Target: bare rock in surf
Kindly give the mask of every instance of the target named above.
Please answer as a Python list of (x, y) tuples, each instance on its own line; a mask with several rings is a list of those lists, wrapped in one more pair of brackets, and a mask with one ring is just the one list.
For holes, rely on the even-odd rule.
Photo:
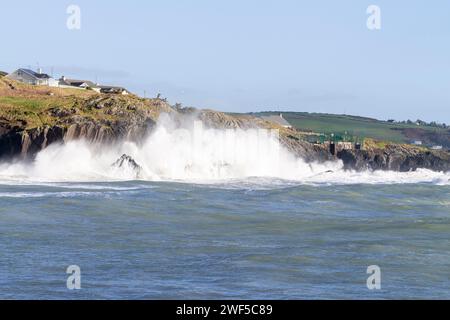
[(112, 164), (112, 167), (119, 169), (125, 170), (125, 172), (129, 172), (131, 171), (136, 179), (140, 177), (142, 172), (142, 167), (131, 157), (125, 154), (123, 154), (117, 161)]

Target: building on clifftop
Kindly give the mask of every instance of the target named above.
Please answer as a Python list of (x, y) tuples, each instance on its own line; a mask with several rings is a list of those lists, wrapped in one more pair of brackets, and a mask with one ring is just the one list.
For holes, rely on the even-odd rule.
[(48, 75), (42, 72), (42, 69), (40, 69), (36, 72), (29, 69), (21, 68), (7, 75), (6, 78), (32, 85), (41, 85), (46, 86), (57, 87), (59, 82)]

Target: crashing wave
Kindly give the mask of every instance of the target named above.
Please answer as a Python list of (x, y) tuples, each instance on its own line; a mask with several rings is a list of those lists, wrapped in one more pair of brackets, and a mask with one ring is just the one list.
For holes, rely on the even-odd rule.
[(161, 118), (156, 129), (139, 144), (129, 142), (117, 143), (113, 146), (95, 146), (81, 140), (51, 145), (39, 153), (33, 163), (18, 162), (0, 164), (0, 183), (7, 181), (40, 181), (59, 182), (132, 180), (163, 181), (180, 181), (204, 183), (213, 183), (257, 177), (267, 180), (278, 179), (293, 181), (300, 183), (323, 184), (392, 183), (420, 183), (449, 184), (449, 174), (420, 169), (413, 172), (365, 171), (360, 172), (345, 170), (341, 161), (333, 161), (321, 163), (308, 163), (300, 158), (296, 157), (281, 145), (276, 135), (256, 129), (220, 129), (207, 129), (198, 123), (187, 124), (181, 129), (174, 125), (169, 118)]

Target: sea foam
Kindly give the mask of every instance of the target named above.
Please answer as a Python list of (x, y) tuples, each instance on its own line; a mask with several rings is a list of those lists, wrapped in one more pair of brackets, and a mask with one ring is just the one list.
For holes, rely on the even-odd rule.
[(167, 115), (162, 115), (155, 130), (140, 143), (123, 142), (107, 147), (94, 146), (82, 140), (68, 142), (64, 144), (53, 144), (40, 152), (32, 163), (21, 162), (0, 164), (0, 183), (119, 181), (136, 180), (136, 172), (126, 167), (117, 168), (112, 165), (123, 153), (131, 156), (141, 168), (138, 179), (148, 181), (174, 181), (200, 183), (220, 183), (257, 177), (269, 184), (273, 181), (290, 181), (295, 183), (318, 184), (356, 184), (361, 183), (378, 184), (411, 183), (428, 183), (448, 185), (450, 177), (449, 173), (443, 173), (422, 169), (412, 172), (403, 173), (387, 171), (366, 171), (360, 172), (344, 171), (342, 161), (334, 161), (323, 163), (307, 163), (302, 159), (296, 157), (279, 144), (277, 132), (257, 129), (229, 129), (225, 130), (207, 129), (198, 121), (193, 121), (178, 128)]

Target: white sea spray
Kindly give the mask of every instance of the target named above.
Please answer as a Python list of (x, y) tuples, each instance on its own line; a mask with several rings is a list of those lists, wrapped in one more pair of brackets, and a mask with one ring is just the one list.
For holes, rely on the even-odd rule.
[[(258, 177), (268, 182), (280, 179), (297, 183), (314, 184), (359, 184), (430, 183), (444, 185), (449, 184), (450, 174), (423, 169), (412, 172), (374, 171), (344, 171), (341, 160), (323, 163), (306, 163), (302, 158), (297, 158), (279, 144), (277, 132), (257, 129), (230, 129), (222, 130), (205, 128), (201, 122), (192, 120), (178, 127), (168, 115), (162, 115), (155, 130), (140, 143), (124, 142), (107, 147), (94, 146), (82, 140), (69, 142), (64, 144), (53, 144), (39, 153), (31, 164), (22, 162), (0, 164), (0, 182), (5, 183), (56, 182), (99, 181), (122, 181), (139, 179), (149, 181), (174, 181), (204, 183), (220, 183)], [(137, 178), (134, 169), (126, 166), (119, 168), (111, 165), (124, 154), (131, 156), (142, 169)]]

